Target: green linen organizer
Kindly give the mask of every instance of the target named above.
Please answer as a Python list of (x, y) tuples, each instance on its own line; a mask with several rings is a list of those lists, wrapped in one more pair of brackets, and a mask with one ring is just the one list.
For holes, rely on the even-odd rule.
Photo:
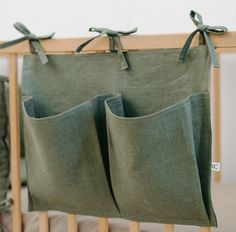
[[(110, 209), (102, 211), (96, 204), (104, 202), (103, 206), (115, 208), (115, 201), (118, 205), (121, 217), (129, 218), (146, 221), (179, 224), (216, 225), (210, 198), (210, 164), (211, 160), (210, 143), (211, 136), (208, 130), (204, 141), (201, 136), (204, 123), (209, 124), (208, 117), (207, 104), (202, 101), (208, 97), (209, 58), (206, 46), (202, 45), (196, 48), (190, 49), (186, 63), (175, 62), (181, 49), (166, 49), (158, 51), (135, 51), (124, 54), (131, 65), (129, 69), (125, 71), (120, 68), (120, 61), (116, 53), (102, 54), (52, 55), (48, 56), (49, 63), (44, 67), (36, 55), (29, 55), (24, 58), (22, 89), (25, 96), (32, 96), (31, 103), (25, 102), (25, 124), (26, 152), (28, 175), (28, 182), (31, 210), (59, 210), (71, 213), (113, 217), (119, 216)], [(154, 155), (157, 150), (148, 153), (149, 149), (155, 147), (148, 144), (157, 142), (159, 131), (154, 130), (155, 126), (136, 124), (137, 133), (145, 135), (137, 142), (144, 150), (142, 155), (122, 150), (120, 142), (124, 140), (134, 149), (134, 144), (130, 139), (135, 139), (135, 130), (130, 129), (131, 125), (120, 120), (117, 125), (116, 117), (107, 110), (107, 119), (104, 107), (96, 107), (98, 111), (91, 110), (92, 100), (96, 96), (106, 102), (108, 107), (112, 103), (112, 112), (118, 114), (123, 110), (125, 117), (136, 117), (132, 120), (140, 121), (139, 117), (147, 117), (151, 114), (164, 110), (168, 107), (175, 108), (174, 104), (179, 104), (182, 110), (169, 115), (173, 122), (174, 129), (179, 129), (177, 123), (182, 113), (183, 120), (182, 124), (186, 124), (188, 136), (193, 136), (191, 120), (191, 105), (198, 104), (193, 110), (201, 109), (197, 111), (196, 121), (201, 121), (196, 127), (195, 140), (191, 137), (187, 141), (186, 134), (179, 134), (184, 138), (182, 146), (187, 146), (186, 152), (178, 143), (172, 152), (177, 158), (168, 161), (173, 175), (182, 174), (186, 178), (182, 180), (178, 178), (173, 188), (185, 183), (183, 191), (173, 189), (167, 197), (172, 199), (167, 205), (178, 205), (178, 198), (184, 204), (175, 211), (181, 212), (180, 217), (166, 218), (158, 218), (159, 214), (167, 215), (170, 209), (163, 202), (165, 198), (154, 198), (155, 192), (161, 191), (157, 185), (166, 183), (167, 179), (157, 180), (149, 200), (144, 190), (149, 188), (149, 178), (144, 182), (144, 160), (153, 166), (146, 170), (148, 178), (161, 160), (163, 156)], [(93, 181), (94, 176), (85, 174), (86, 178), (80, 175), (80, 164), (88, 164), (81, 170), (91, 170), (89, 162), (85, 162), (88, 157), (95, 159), (97, 157), (104, 160), (104, 164), (110, 163), (110, 168), (100, 162), (91, 162), (93, 171), (99, 168), (100, 172), (95, 172), (95, 176), (100, 175), (104, 172), (110, 173), (112, 189), (116, 200), (112, 200), (112, 194), (108, 194), (109, 178), (106, 179), (104, 173), (100, 184)], [(104, 99), (103, 94), (114, 95), (119, 93), (122, 97), (123, 104), (117, 104), (115, 109), (111, 96)], [(95, 130), (94, 120), (97, 116), (97, 112), (108, 125), (108, 143), (106, 136), (106, 128), (102, 122)], [(139, 206), (148, 206), (150, 210), (159, 212), (142, 215)], [(93, 183), (89, 193), (83, 194), (82, 184), (85, 189), (88, 183)], [(131, 158), (136, 165), (136, 170), (143, 170), (131, 175), (135, 168), (129, 167)], [(77, 147), (82, 141), (86, 150), (79, 153)], [(178, 133), (170, 130), (169, 135), (172, 140), (176, 138), (174, 134)], [(191, 200), (198, 202), (190, 207), (189, 202)], [(109, 161), (106, 155), (109, 144)], [(168, 139), (162, 146), (169, 146)], [(182, 157), (182, 164), (175, 162)], [(82, 208), (84, 200), (87, 211)], [(150, 130), (148, 135), (145, 130), (146, 126)], [(107, 196), (98, 193), (107, 191)], [(141, 177), (138, 190), (136, 184)], [(194, 149), (194, 143), (201, 143)], [(159, 169), (165, 173), (165, 166)], [(192, 188), (185, 188), (191, 183)], [(198, 97), (190, 97), (198, 93)], [(101, 191), (101, 183), (105, 184)], [(96, 139), (95, 146), (91, 144)], [(93, 195), (94, 201), (88, 195)], [(34, 106), (34, 115), (31, 113)], [(103, 140), (99, 145), (98, 140)], [(153, 132), (153, 138), (149, 138)], [(84, 125), (81, 130), (80, 124)], [(203, 154), (204, 145), (206, 150)], [(126, 144), (123, 144), (125, 150)]]
[(7, 77), (3, 76), (0, 76), (0, 212), (4, 210), (9, 208), (10, 204), (10, 202), (7, 198), (7, 193), (9, 186), (9, 173), (10, 169), (9, 164), (9, 150), (7, 138), (8, 134), (8, 119), (6, 93), (6, 82), (8, 81)]
[[(30, 210), (58, 210), (71, 213), (111, 217), (122, 217), (138, 221), (157, 222), (172, 224), (187, 224), (205, 226), (217, 226), (216, 219), (211, 201), (210, 180), (211, 148), (211, 133), (208, 82), (210, 67), (210, 56), (214, 66), (218, 66), (208, 32), (221, 33), (227, 30), (222, 27), (210, 27), (203, 24), (200, 15), (191, 10), (190, 15), (197, 28), (191, 35), (182, 49), (166, 49), (146, 51), (135, 51), (123, 52), (118, 36), (135, 32), (117, 32), (102, 28), (92, 30), (110, 36), (111, 51), (117, 49), (117, 53), (64, 55), (43, 55), (43, 49), (35, 49), (39, 56), (32, 54), (24, 57), (22, 91), (25, 99), (23, 103), (26, 153)], [(192, 38), (197, 32), (201, 33), (201, 45), (195, 48), (189, 48)], [(29, 43), (35, 42), (40, 47), (36, 36), (33, 40), (29, 35)], [(79, 51), (96, 37), (94, 37), (76, 50)], [(178, 56), (183, 63), (175, 62)], [(121, 70), (120, 59), (123, 65)]]

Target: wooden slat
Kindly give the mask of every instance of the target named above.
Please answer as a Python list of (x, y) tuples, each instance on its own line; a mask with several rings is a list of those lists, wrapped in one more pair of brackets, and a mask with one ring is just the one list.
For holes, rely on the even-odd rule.
[(129, 232), (140, 232), (140, 223), (135, 221), (129, 221)]
[(109, 231), (108, 218), (99, 218), (98, 221), (98, 232), (108, 232)]
[[(172, 34), (168, 35), (137, 35), (125, 36), (121, 37), (122, 47), (126, 50), (149, 49), (167, 48), (176, 47), (182, 47), (188, 35), (189, 34)], [(84, 38), (80, 37), (81, 38), (73, 38), (53, 39), (41, 41), (45, 51), (48, 53), (54, 53), (54, 52), (58, 53), (71, 52), (75, 50), (79, 45), (89, 39), (88, 37)], [(105, 36), (98, 38), (92, 42), (87, 46), (82, 51), (103, 51), (109, 49), (108, 40), (109, 39)], [(27, 40), (21, 43), (7, 48), (0, 49), (0, 54), (4, 54), (15, 53), (21, 54), (30, 53), (29, 44)], [(197, 35), (193, 41), (193, 46), (196, 46), (198, 43)]]
[(230, 32), (228, 32), (221, 35), (211, 34), (210, 36), (212, 40), (215, 47), (218, 48), (219, 48), (236, 47), (236, 32), (234, 31)]
[(209, 227), (200, 227), (200, 232), (211, 232), (211, 228)]
[(12, 213), (12, 218), (13, 232), (21, 232), (22, 230), (21, 202), (21, 197), (20, 192), (21, 188), (20, 175), (20, 145), (19, 110), (19, 93), (17, 73), (17, 54), (11, 54), (8, 59), (9, 61), (9, 110), (10, 132), (10, 155), (12, 187), (12, 196), (13, 200)]
[(218, 55), (222, 54), (223, 53), (236, 53), (236, 47), (228, 47), (226, 48), (218, 48), (216, 49), (218, 53)]
[(77, 224), (77, 219), (76, 215), (70, 214), (68, 214), (68, 220), (67, 218), (68, 224), (68, 232), (77, 232), (78, 225)]
[(164, 227), (164, 232), (174, 232), (174, 225), (170, 224), (165, 224)]
[[(123, 36), (121, 37), (122, 45), (124, 50), (132, 50), (149, 49), (172, 48), (178, 48), (182, 47), (186, 39), (190, 33), (183, 33), (181, 34), (174, 34), (152, 35), (139, 35)], [(44, 48), (47, 53), (61, 53), (72, 52), (82, 43), (88, 39), (88, 37), (84, 38), (75, 38), (53, 39), (41, 41)], [(229, 32), (222, 35), (210, 35), (216, 48), (221, 48), (236, 47), (236, 32)], [(21, 43), (7, 48), (0, 49), (0, 54), (12, 54), (10, 53), (25, 54), (30, 53), (28, 41), (25, 41)], [(104, 36), (95, 40), (85, 47), (83, 51), (101, 51), (108, 50), (108, 38)], [(198, 35), (193, 40), (192, 46), (197, 46), (198, 42)]]
[(49, 232), (49, 222), (48, 213), (43, 211), (42, 211), (40, 212), (39, 213), (39, 232)]
[[(214, 162), (220, 162), (220, 69), (218, 68), (213, 68), (212, 73), (213, 94), (212, 92), (213, 97), (213, 141), (213, 158)], [(221, 178), (220, 172), (214, 172), (214, 179), (216, 182), (220, 182)], [(218, 57), (218, 61), (219, 59), (219, 55), (217, 55)]]

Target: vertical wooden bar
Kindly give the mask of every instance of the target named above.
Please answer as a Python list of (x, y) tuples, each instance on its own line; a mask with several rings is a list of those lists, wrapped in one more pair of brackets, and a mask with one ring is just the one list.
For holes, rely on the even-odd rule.
[[(213, 68), (212, 73), (212, 77), (213, 91), (212, 95), (213, 95), (213, 140), (213, 158), (214, 162), (220, 162), (220, 68)], [(214, 172), (214, 179), (216, 182), (220, 182), (221, 178), (220, 172)], [(218, 61), (219, 59), (219, 54), (216, 50)]]
[(98, 219), (98, 232), (108, 232), (109, 231), (108, 218), (104, 218), (102, 217)]
[[(77, 216), (72, 214), (68, 214), (68, 220), (67, 218), (68, 222), (68, 232), (77, 232), (78, 228), (77, 221)], [(63, 52), (63, 54), (73, 54), (74, 52), (75, 51), (72, 51), (68, 52)]]
[(68, 220), (67, 218), (68, 224), (68, 232), (77, 232), (77, 219), (76, 215), (70, 214), (68, 214)]
[(140, 223), (135, 221), (129, 221), (129, 232), (140, 232)]
[(209, 227), (200, 227), (200, 232), (211, 232), (211, 228)]
[(42, 211), (40, 212), (39, 213), (39, 232), (49, 232), (49, 222), (48, 213), (43, 211)]
[(164, 232), (174, 232), (174, 225), (170, 224), (164, 224)]
[(17, 54), (12, 54), (8, 56), (9, 68), (8, 66), (9, 72), (9, 109), (10, 143), (10, 154), (11, 172), (11, 176), (12, 184), (11, 182), (12, 190), (13, 205), (12, 208), (12, 220), (13, 232), (21, 232), (22, 230), (21, 202), (21, 191), (20, 168), (20, 139), (19, 106), (19, 90), (17, 72)]

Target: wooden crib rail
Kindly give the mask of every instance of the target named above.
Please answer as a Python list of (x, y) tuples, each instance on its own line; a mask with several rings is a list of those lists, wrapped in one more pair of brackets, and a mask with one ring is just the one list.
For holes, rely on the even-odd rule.
[[(21, 188), (20, 177), (20, 145), (19, 110), (19, 90), (17, 72), (17, 62), (18, 56), (31, 53), (27, 41), (16, 45), (0, 50), (0, 56), (8, 56), (9, 66), (9, 94), (10, 140), (11, 171), (12, 181), (12, 190), (13, 204), (12, 208), (13, 226), (13, 232), (22, 232), (22, 222), (20, 192)], [(124, 50), (140, 50), (151, 49), (174, 48), (178, 48), (182, 47), (186, 39), (189, 34), (169, 34), (167, 35), (139, 35), (125, 36), (121, 37), (121, 40)], [(214, 141), (214, 156), (216, 161), (220, 161), (220, 137), (219, 98), (220, 94), (219, 89), (220, 69), (214, 68), (212, 74), (213, 88), (212, 88), (214, 100), (213, 108), (214, 126), (214, 131), (213, 135)], [(70, 38), (68, 39), (54, 39), (42, 41), (42, 45), (44, 48), (46, 53), (73, 53), (76, 48), (88, 38)], [(220, 36), (214, 35), (210, 35), (216, 48), (218, 56), (224, 52), (236, 52), (236, 32), (230, 32)], [(84, 48), (83, 52), (103, 52), (108, 50), (108, 37), (101, 37), (94, 41)], [(39, 212), (39, 232), (50, 232), (49, 220), (47, 212)], [(78, 232), (76, 215), (68, 215), (68, 232)], [(109, 230), (108, 218), (98, 218), (98, 232), (108, 232)], [(134, 221), (130, 221), (129, 226), (129, 232), (140, 232), (140, 224)], [(163, 232), (174, 232), (174, 225), (164, 225)], [(199, 232), (210, 232), (211, 228), (205, 227), (201, 227)], [(191, 46), (198, 46), (198, 38), (195, 37)], [(216, 175), (215, 177), (218, 182), (220, 179), (220, 175)]]
[[(185, 33), (181, 34), (174, 34), (152, 35), (138, 35), (122, 36), (121, 38), (122, 46), (124, 50), (141, 50), (150, 49), (173, 48), (178, 48), (182, 47), (189, 34)], [(69, 53), (73, 52), (78, 46), (90, 38), (72, 38), (54, 39), (40, 41), (47, 53)], [(217, 35), (211, 34), (210, 36), (214, 44), (215, 48), (236, 48), (236, 32), (229, 32), (222, 35)], [(92, 52), (99, 52), (108, 50), (109, 48), (108, 38), (104, 36), (96, 39), (84, 47), (83, 51)], [(20, 55), (25, 54), (29, 54), (30, 52), (28, 41), (23, 42), (0, 50), (0, 54), (5, 54), (7, 55), (12, 54), (16, 54)], [(193, 40), (191, 45), (192, 47), (197, 46), (199, 41), (198, 36), (195, 36)]]
[(10, 161), (11, 163), (12, 191), (13, 204), (12, 209), (12, 220), (13, 232), (21, 231), (22, 222), (21, 217), (21, 197), (20, 190), (21, 192), (20, 171), (20, 140), (19, 105), (19, 91), (17, 73), (17, 54), (10, 54), (8, 60), (9, 58), (9, 68), (8, 66), (9, 74), (9, 111), (10, 133)]

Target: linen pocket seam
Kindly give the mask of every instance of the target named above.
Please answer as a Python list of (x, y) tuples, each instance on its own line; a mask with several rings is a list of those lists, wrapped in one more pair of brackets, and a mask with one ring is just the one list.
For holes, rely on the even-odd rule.
[(201, 92), (196, 94), (195, 94), (188, 97), (182, 100), (175, 104), (156, 112), (142, 116), (135, 117), (131, 117), (119, 116), (114, 113), (113, 113), (108, 104), (107, 101), (108, 101), (112, 98), (110, 98), (105, 101), (106, 103), (106, 107), (111, 115), (117, 120), (123, 121), (125, 123), (135, 123), (133, 124), (140, 123), (144, 123), (148, 121), (154, 120), (157, 118), (165, 115), (181, 108), (187, 105), (191, 99), (193, 99), (199, 97), (199, 95), (203, 95), (199, 98), (209, 98), (206, 94)]

